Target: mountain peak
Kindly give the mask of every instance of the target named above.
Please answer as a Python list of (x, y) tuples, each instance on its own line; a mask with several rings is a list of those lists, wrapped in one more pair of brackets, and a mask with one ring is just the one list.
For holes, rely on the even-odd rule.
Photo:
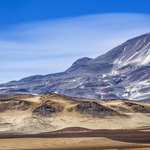
[(143, 34), (139, 36), (132, 38), (126, 41), (125, 43), (132, 42), (130, 41), (136, 42), (138, 40), (146, 39), (144, 40), (149, 39), (150, 39), (150, 31), (149, 33)]
[(56, 93), (68, 96), (76, 97), (80, 97), (94, 99), (117, 99), (144, 100), (150, 101), (150, 92), (149, 94), (150, 86), (150, 33), (148, 33), (128, 40), (122, 44), (116, 47), (104, 54), (94, 59), (86, 57), (81, 58), (74, 62), (70, 68), (64, 72), (60, 73), (43, 76), (34, 76), (26, 78), (21, 80), (0, 85), (0, 94), (27, 93), (41, 94), (48, 93)]
[(74, 62), (72, 65), (73, 66), (84, 63), (91, 60), (93, 58), (84, 57), (82, 58), (81, 58)]
[(68, 73), (73, 71), (77, 69), (82, 66), (89, 61), (93, 59), (92, 58), (84, 57), (82, 58), (81, 58), (74, 62), (70, 68), (65, 71), (66, 72)]

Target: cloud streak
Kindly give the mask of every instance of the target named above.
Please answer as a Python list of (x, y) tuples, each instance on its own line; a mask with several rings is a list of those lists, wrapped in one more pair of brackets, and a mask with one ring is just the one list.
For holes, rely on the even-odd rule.
[(91, 15), (72, 18), (67, 18), (54, 20), (50, 20), (30, 23), (19, 24), (12, 27), (8, 29), (1, 31), (0, 29), (0, 73), (1, 71), (0, 80), (0, 84), (11, 80), (17, 80), (24, 77), (31, 75), (40, 74), (47, 74), (59, 72), (66, 70), (75, 60), (85, 56), (94, 58), (106, 52), (116, 46), (117, 46), (128, 39), (150, 31), (150, 16), (142, 14), (98, 14), (96, 15)]

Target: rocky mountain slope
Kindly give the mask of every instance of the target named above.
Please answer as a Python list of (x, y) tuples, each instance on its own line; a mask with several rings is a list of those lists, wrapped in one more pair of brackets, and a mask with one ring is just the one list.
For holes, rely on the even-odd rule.
[(150, 126), (150, 102), (144, 102), (125, 100), (118, 100), (120, 99), (112, 100), (100, 100), (102, 101), (79, 98), (74, 98), (56, 94), (52, 93), (45, 94), (34, 96), (36, 95), (25, 95), (21, 94), (9, 95), (0, 95), (0, 134), (12, 133), (15, 134), (24, 133), (28, 134), (35, 133), (48, 132), (62, 129), (68, 127), (79, 127), (93, 129), (128, 129), (147, 126)]
[(0, 94), (9, 94), (20, 93), (33, 94), (56, 93), (68, 96), (77, 97), (89, 98), (94, 99), (124, 99), (137, 100), (150, 101), (150, 47), (150, 33), (148, 33), (132, 39), (131, 39), (109, 51), (105, 54), (93, 59), (85, 57), (78, 60), (68, 69), (66, 71), (59, 73), (42, 76), (43, 75), (37, 75), (24, 78), (18, 81), (12, 81), (8, 83), (0, 85)]

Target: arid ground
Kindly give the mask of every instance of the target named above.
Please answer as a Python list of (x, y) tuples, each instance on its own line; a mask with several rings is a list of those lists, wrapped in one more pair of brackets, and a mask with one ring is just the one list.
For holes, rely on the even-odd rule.
[(32, 149), (30, 150), (36, 149), (40, 149), (45, 150), (43, 149), (58, 150), (90, 150), (142, 150), (149, 150), (150, 148), (150, 128), (146, 128), (127, 130), (93, 130), (82, 128), (78, 128), (73, 127), (75, 128), (68, 128), (61, 130), (53, 132), (47, 133), (34, 134), (22, 135), (1, 135), (0, 138), (0, 149), (13, 149), (17, 150), (22, 149)]
[(95, 150), (101, 149), (105, 150), (109, 149), (114, 150), (150, 150), (150, 102), (143, 102), (127, 100), (121, 100), (117, 99), (113, 100), (94, 100), (78, 98), (67, 97), (62, 95), (54, 94), (50, 94), (36, 95), (38, 96), (17, 94), (15, 95), (0, 95), (0, 149), (22, 149), (40, 149), (45, 150), (43, 149), (78, 150), (88, 150), (86, 149)]
[(4, 133), (27, 134), (35, 134), (45, 132), (50, 132), (63, 129), (69, 127), (79, 127), (91, 129), (134, 129), (143, 127), (150, 126), (150, 102), (144, 102), (125, 100), (113, 99), (115, 100), (95, 100), (79, 98), (74, 98), (56, 94), (50, 94), (36, 95), (38, 96), (17, 94), (15, 95), (0, 95), (0, 134)]

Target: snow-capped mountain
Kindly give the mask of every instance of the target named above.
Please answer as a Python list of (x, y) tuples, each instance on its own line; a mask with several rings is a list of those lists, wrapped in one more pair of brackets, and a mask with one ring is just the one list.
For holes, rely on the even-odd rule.
[(57, 93), (69, 96), (78, 97), (82, 97), (94, 99), (112, 99), (117, 98), (121, 99), (142, 100), (150, 100), (150, 38), (150, 33), (148, 33), (132, 39), (131, 39), (109, 51), (105, 54), (93, 59), (85, 57), (78, 60), (68, 69), (64, 72), (42, 76), (42, 75), (31, 76), (17, 81), (12, 81), (8, 83), (0, 85), (0, 93), (3, 94), (22, 93), (41, 94), (50, 92), (51, 93)]

